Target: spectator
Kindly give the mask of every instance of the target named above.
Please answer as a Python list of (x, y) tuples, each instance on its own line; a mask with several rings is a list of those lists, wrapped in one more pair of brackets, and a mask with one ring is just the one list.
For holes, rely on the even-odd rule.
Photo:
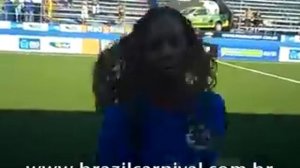
[(22, 11), (24, 7), (24, 3), (19, 1), (20, 0), (16, 0), (15, 3), (15, 16), (16, 22), (21, 22), (22, 20)]
[(118, 19), (119, 23), (123, 23), (125, 18), (125, 8), (123, 4), (119, 2), (118, 9)]
[(73, 0), (67, 0), (68, 2), (68, 7), (71, 8), (73, 4)]
[(97, 6), (98, 4), (96, 0), (94, 0), (92, 3), (92, 14), (94, 17), (97, 13)]
[(151, 8), (153, 8), (158, 7), (158, 3), (157, 0), (148, 0), (148, 4), (149, 3)]
[(98, 0), (96, 7), (96, 14), (100, 14), (101, 10), (100, 2)]
[(254, 27), (254, 31), (255, 33), (259, 31), (259, 26), (260, 28), (263, 24), (263, 21), (261, 17), (261, 15), (259, 11), (258, 11), (254, 13), (253, 16), (253, 21), (252, 22)]
[(10, 0), (5, 0), (5, 1), (2, 8), (3, 8), (4, 18), (4, 20), (11, 21), (13, 21), (13, 14), (15, 13), (14, 10), (14, 5), (12, 1)]
[(253, 23), (254, 27), (260, 27), (263, 23), (262, 16), (261, 18), (261, 13), (258, 11), (254, 13), (253, 18)]
[(68, 6), (68, 0), (60, 0), (59, 2), (59, 6), (63, 8), (69, 7)]
[(89, 17), (88, 11), (89, 13), (88, 5), (87, 1), (85, 1), (83, 2), (82, 3), (81, 16), (82, 22), (84, 25), (86, 21)]
[(253, 21), (253, 14), (250, 8), (248, 8), (245, 12), (245, 26), (247, 27), (251, 27), (252, 19)]
[(9, 9), (9, 3), (8, 5), (9, 1), (10, 0), (5, 0), (3, 6), (2, 5), (3, 15), (4, 17), (3, 18), (4, 20), (8, 20), (8, 15), (9, 11), (8, 7)]
[(51, 19), (52, 17), (53, 3), (53, 1), (51, 0), (47, 0), (46, 3), (46, 9), (45, 7), (46, 11), (45, 13), (47, 14), (46, 18)]
[(69, 4), (70, 6), (69, 1), (69, 0), (64, 0), (64, 7), (69, 8)]
[(34, 22), (34, 4), (32, 0), (25, 0), (24, 5), (25, 10), (24, 8), (25, 15), (25, 22)]

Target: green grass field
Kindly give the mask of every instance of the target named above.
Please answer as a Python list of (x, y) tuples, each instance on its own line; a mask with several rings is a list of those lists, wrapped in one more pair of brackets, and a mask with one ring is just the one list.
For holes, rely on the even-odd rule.
[[(79, 161), (92, 165), (96, 146), (97, 132), (100, 125), (101, 115), (94, 113), (94, 99), (91, 91), (92, 73), (92, 67), (95, 57), (66, 57), (46, 56), (38, 54), (0, 53), (0, 167), (6, 168), (11, 167), (21, 168), (27, 165), (79, 165)], [(226, 140), (226, 145), (221, 162), (228, 164), (232, 161), (250, 168), (253, 161), (257, 161), (262, 165), (272, 165), (276, 168), (292, 168), (300, 167), (298, 160), (300, 145), (300, 84), (295, 83), (219, 64), (217, 92), (224, 96), (229, 114), (229, 128)], [(276, 63), (262, 63), (230, 62), (232, 64), (300, 81), (300, 64)]]

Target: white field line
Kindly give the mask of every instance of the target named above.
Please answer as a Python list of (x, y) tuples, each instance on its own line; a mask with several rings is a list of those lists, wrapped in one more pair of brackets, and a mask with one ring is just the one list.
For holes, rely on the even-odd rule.
[(300, 84), (300, 81), (293, 79), (277, 75), (269, 73), (268, 73), (261, 71), (249, 68), (247, 68), (240, 66), (225, 62), (218, 61), (218, 63), (224, 65), (234, 68), (243, 70), (255, 73), (266, 76), (281, 80), (297, 84)]

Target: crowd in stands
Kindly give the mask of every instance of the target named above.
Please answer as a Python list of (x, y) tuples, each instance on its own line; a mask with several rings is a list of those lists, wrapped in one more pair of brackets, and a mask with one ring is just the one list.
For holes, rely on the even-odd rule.
[(260, 11), (253, 11), (249, 8), (245, 10), (244, 16), (242, 19), (242, 17), (240, 18), (244, 21), (244, 25), (247, 27), (253, 27), (255, 28), (263, 26), (263, 20), (261, 16)]
[[(99, 1), (95, 0), (89, 5), (87, 0), (82, 2), (81, 11), (81, 20), (83, 23), (88, 19), (91, 17), (97, 16), (96, 15), (101, 13), (101, 6)], [(125, 6), (121, 3), (119, 2), (117, 9), (116, 8), (118, 15), (118, 22), (120, 23), (124, 21), (125, 13)]]
[(31, 22), (40, 21), (41, 19), (39, 15), (40, 15), (41, 9), (41, 5), (37, 3), (34, 3), (33, 0), (5, 0), (2, 6), (2, 9), (1, 20), (10, 21), (21, 22), (25, 21), (26, 22)]
[(91, 5), (89, 5), (87, 1), (83, 1), (82, 3), (81, 10), (81, 18), (82, 22), (85, 22), (91, 15), (92, 17), (101, 12), (100, 9), (100, 5), (99, 1), (93, 1)]
[[(10, 21), (17, 22), (48, 22), (52, 17), (54, 5), (60, 8), (72, 8), (72, 0), (44, 0), (42, 4), (38, 4), (33, 2), (33, 0), (6, 0), (0, 6), (2, 5), (2, 10), (0, 20)], [(87, 3), (90, 1), (83, 0), (81, 4), (81, 12), (80, 19), (84, 23), (87, 19), (101, 13), (101, 8), (99, 0), (93, 0), (92, 3)], [(125, 12), (125, 8), (123, 4), (119, 3), (117, 10), (118, 14), (118, 20), (121, 21), (124, 19)]]
[[(176, 1), (174, 0), (4, 0), (0, 1), (0, 20), (3, 20), (17, 22), (49, 22), (73, 24), (83, 24), (106, 23), (110, 24), (127, 23), (133, 23), (143, 15), (147, 11), (150, 6), (155, 6), (163, 2), (167, 5)], [(221, 1), (224, 2), (233, 15), (233, 27), (235, 31), (241, 28), (251, 31), (258, 31), (263, 30), (266, 28), (277, 28), (285, 31), (286, 30), (294, 31), (294, 29), (300, 29), (299, 25), (300, 25), (299, 13), (295, 12), (297, 5), (300, 7), (300, 3), (293, 2), (291, 7), (285, 7), (285, 1), (276, 2), (276, 4), (269, 3), (261, 1), (256, 3), (248, 0), (246, 4), (241, 6), (240, 3), (243, 0), (212, 0), (217, 2)], [(191, 0), (191, 3), (199, 4), (199, 0)], [(185, 3), (177, 1), (179, 6)], [(268, 10), (264, 10), (266, 5), (269, 5)], [(292, 3), (292, 0), (289, 0), (286, 4)], [(281, 12), (285, 10), (289, 12), (287, 13)], [(268, 0), (268, 2), (273, 2), (272, 0)], [(39, 1), (42, 3), (33, 3)]]

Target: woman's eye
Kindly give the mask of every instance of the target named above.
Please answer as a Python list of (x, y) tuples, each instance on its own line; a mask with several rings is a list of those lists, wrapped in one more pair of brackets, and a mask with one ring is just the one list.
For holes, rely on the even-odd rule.
[(156, 50), (160, 48), (161, 46), (161, 41), (159, 40), (157, 40), (150, 43), (150, 49), (152, 50)]
[(173, 37), (169, 39), (169, 44), (174, 47), (177, 47), (179, 45), (179, 41), (177, 37)]

